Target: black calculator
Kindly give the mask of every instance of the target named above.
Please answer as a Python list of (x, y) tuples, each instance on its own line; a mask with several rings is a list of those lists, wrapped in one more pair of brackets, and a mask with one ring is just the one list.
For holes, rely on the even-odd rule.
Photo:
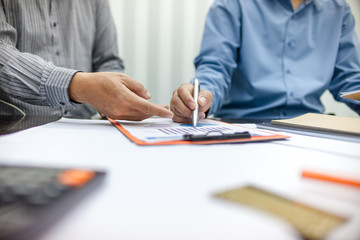
[(47, 229), (68, 210), (78, 203), (77, 202), (100, 184), (105, 175), (105, 171), (99, 171), (79, 169), (64, 169), (39, 167), (0, 165), (0, 240), (35, 239), (43, 232)]

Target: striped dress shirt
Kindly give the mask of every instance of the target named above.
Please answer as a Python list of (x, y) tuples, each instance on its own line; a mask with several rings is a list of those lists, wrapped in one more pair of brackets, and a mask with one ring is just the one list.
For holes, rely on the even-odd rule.
[(31, 109), (39, 109), (38, 105), (43, 106), (42, 115), (44, 112), (76, 117), (89, 117), (94, 114), (95, 110), (85, 104), (76, 104), (69, 99), (68, 88), (74, 74), (79, 71), (88, 72), (113, 71), (123, 71), (123, 61), (118, 56), (116, 33), (108, 1), (104, 0), (2, 0), (0, 7), (0, 99), (4, 102), (10, 102), (22, 109), (28, 114), (38, 114)]

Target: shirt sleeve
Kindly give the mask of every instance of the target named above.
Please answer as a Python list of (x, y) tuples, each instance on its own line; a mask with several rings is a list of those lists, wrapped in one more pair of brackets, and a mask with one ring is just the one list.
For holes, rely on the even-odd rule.
[(209, 114), (210, 113), (214, 113), (221, 108), (229, 92), (231, 85), (231, 81), (232, 75), (237, 66), (238, 53), (240, 48), (241, 32), (241, 24), (240, 19), (241, 11), (238, 0), (216, 0), (209, 12), (206, 20), (200, 53), (198, 57), (195, 59), (196, 75), (201, 85), (201, 89), (209, 90), (213, 95), (213, 99)]
[(95, 1), (96, 5), (96, 32), (92, 63), (93, 63), (93, 71), (96, 72), (112, 71), (113, 72), (120, 72), (124, 70), (124, 65), (122, 60), (118, 55), (118, 50), (116, 30), (109, 4), (108, 0)]
[(16, 48), (17, 34), (16, 29), (9, 24), (7, 22), (3, 7), (0, 4), (0, 88), (5, 92), (11, 96), (31, 104), (55, 107), (66, 106), (73, 106), (68, 95), (68, 88), (73, 76), (78, 71), (69, 69), (57, 67), (37, 56), (32, 54), (19, 52)]
[(356, 34), (354, 29), (355, 25), (355, 20), (352, 14), (348, 5), (344, 9), (344, 13), (342, 29), (342, 33), (340, 37), (339, 48), (334, 71), (333, 78), (329, 87), (330, 92), (331, 92), (336, 100), (345, 102), (347, 105), (359, 114), (360, 114), (360, 103), (357, 101), (344, 98), (340, 96), (342, 92), (348, 92), (353, 91), (360, 90), (360, 47), (359, 40)]

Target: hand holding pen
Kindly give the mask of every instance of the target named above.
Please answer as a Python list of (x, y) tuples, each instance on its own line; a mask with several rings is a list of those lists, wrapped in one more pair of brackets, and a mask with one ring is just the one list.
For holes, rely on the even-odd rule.
[[(199, 88), (197, 99), (195, 102), (194, 95), (194, 90), (195, 80), (194, 84), (188, 83), (183, 84), (177, 89), (173, 93), (173, 97), (172, 97), (170, 109), (174, 114), (173, 121), (176, 122), (183, 123), (194, 124), (193, 119), (195, 120), (197, 125), (197, 120), (205, 119), (205, 112), (209, 110), (213, 97), (211, 92), (200, 88), (200, 83)], [(196, 113), (196, 103), (198, 103), (198, 110), (196, 115)], [(193, 115), (198, 116), (196, 120), (194, 119)]]

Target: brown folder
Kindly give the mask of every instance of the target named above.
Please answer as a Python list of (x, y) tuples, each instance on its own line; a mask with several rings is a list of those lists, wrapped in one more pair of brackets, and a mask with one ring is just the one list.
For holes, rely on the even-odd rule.
[(344, 93), (340, 96), (342, 97), (355, 100), (360, 101), (360, 91), (355, 91), (353, 92)]
[(347, 134), (356, 135), (360, 136), (360, 118), (353, 118), (336, 116), (321, 114), (308, 113), (298, 117), (290, 119), (282, 120), (273, 120), (271, 124), (277, 125), (281, 125), (285, 126), (301, 128), (313, 130), (318, 130), (330, 132)]

